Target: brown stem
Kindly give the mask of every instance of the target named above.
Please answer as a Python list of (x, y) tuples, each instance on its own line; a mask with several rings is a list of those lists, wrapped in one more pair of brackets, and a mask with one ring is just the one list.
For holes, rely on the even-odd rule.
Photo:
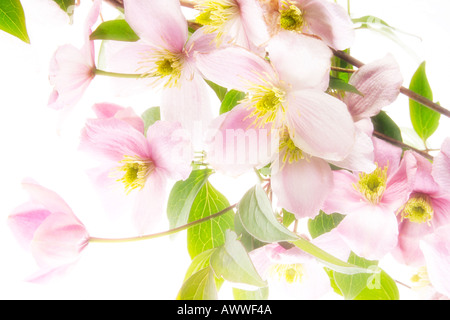
[(374, 130), (373, 135), (374, 136), (388, 142), (392, 144), (401, 148), (406, 148), (414, 151), (418, 153), (424, 157), (430, 160), (433, 160), (433, 156), (429, 155), (428, 153), (421, 150), (417, 149), (402, 142), (385, 135), (379, 132), (375, 131)]
[[(444, 108), (438, 104), (402, 86), (400, 89), (400, 92), (408, 97), (413, 100), (420, 103), (428, 108), (446, 116), (450, 118), (450, 110)], [(334, 55), (339, 58), (354, 66), (358, 68), (362, 67), (365, 64), (345, 52), (337, 50), (332, 49)]]

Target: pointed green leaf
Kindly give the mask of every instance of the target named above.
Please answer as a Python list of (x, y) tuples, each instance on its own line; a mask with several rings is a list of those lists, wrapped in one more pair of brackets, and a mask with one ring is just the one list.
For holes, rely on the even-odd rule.
[(96, 30), (94, 30), (90, 36), (90, 40), (111, 40), (118, 41), (135, 42), (140, 39), (138, 35), (134, 32), (127, 22), (123, 19), (114, 20), (106, 21), (102, 23), (98, 26)]
[(353, 93), (363, 96), (363, 94), (352, 85), (339, 78), (334, 77), (330, 77), (329, 87), (332, 89), (340, 91)]
[(380, 110), (379, 114), (371, 118), (372, 122), (374, 126), (374, 130), (401, 142), (403, 141), (402, 134), (400, 129), (394, 121), (388, 116), (386, 112)]
[(365, 268), (374, 270), (379, 269), (381, 272), (372, 273), (344, 274), (337, 272), (328, 272), (332, 282), (338, 290), (335, 290), (342, 295), (348, 300), (398, 300), (399, 296), (398, 289), (395, 283), (389, 275), (378, 267), (378, 261), (372, 261), (359, 257), (352, 252), (348, 260), (349, 263)]
[(218, 295), (215, 282), (214, 275), (212, 268), (208, 266), (208, 267), (201, 269), (190, 276), (183, 284), (177, 296), (178, 300), (218, 300)]
[(178, 227), (187, 223), (189, 219), (189, 215), (193, 203), (199, 191), (203, 186), (213, 171), (210, 169), (201, 169), (197, 170), (193, 170), (187, 179), (176, 182), (169, 195), (167, 210), (167, 214), (171, 230), (172, 229)]
[(156, 121), (161, 120), (160, 109), (160, 107), (151, 107), (142, 113), (141, 118), (143, 119), (144, 123), (144, 133), (146, 134), (147, 131), (149, 127), (155, 123)]
[[(187, 271), (186, 272), (184, 281), (187, 281), (192, 275), (201, 270), (210, 266), (210, 260), (211, 256), (215, 249), (209, 249), (197, 255), (192, 261)], [(223, 279), (216, 277), (215, 278), (216, 286), (217, 290), (219, 290), (224, 281)]]
[(218, 85), (215, 83), (209, 80), (205, 80), (208, 85), (212, 88), (221, 102), (222, 102), (228, 90), (228, 89)]
[(221, 114), (225, 113), (231, 110), (245, 97), (245, 93), (240, 91), (234, 90), (234, 89), (227, 92), (224, 97), (221, 104), (220, 113)]
[(321, 211), (319, 215), (318, 215), (313, 219), (308, 220), (308, 228), (312, 238), (315, 238), (334, 229), (344, 218), (345, 216), (339, 213), (327, 214), (325, 212)]
[[(435, 132), (439, 125), (440, 113), (430, 109), (419, 103), (411, 99), (410, 100), (410, 115), (412, 124), (414, 129), (424, 142)], [(418, 68), (412, 78), (409, 89), (414, 92), (425, 97), (432, 101), (433, 97), (432, 91), (426, 75), (426, 64), (424, 61)]]
[[(188, 251), (191, 257), (192, 258), (206, 250), (218, 247), (225, 243), (225, 231), (228, 229), (233, 228), (234, 222), (234, 214), (233, 210), (229, 210), (227, 213), (189, 228), (187, 232), (188, 247)], [(209, 216), (229, 207), (230, 205), (227, 199), (207, 181), (206, 182), (199, 191), (192, 205), (188, 222), (195, 221)]]
[(19, 0), (2, 0), (0, 3), (0, 29), (14, 36), (27, 43), (30, 43), (30, 41), (26, 26), (26, 21), (23, 8)]
[(226, 230), (226, 239), (224, 245), (214, 251), (210, 259), (211, 266), (218, 277), (223, 277), (224, 279), (233, 283), (241, 284), (245, 284), (258, 287), (267, 287), (267, 282), (262, 279), (255, 268), (243, 245), (237, 239), (237, 234), (230, 230)]
[(270, 201), (260, 185), (256, 185), (245, 194), (238, 204), (237, 213), (242, 225), (250, 235), (263, 242), (271, 243), (274, 242), (294, 240), (298, 239), (298, 236), (287, 229), (279, 222), (276, 220)]
[(68, 14), (68, 15), (72, 20), (72, 17), (74, 13), (75, 4), (75, 0), (53, 0), (54, 2), (58, 4), (61, 9)]

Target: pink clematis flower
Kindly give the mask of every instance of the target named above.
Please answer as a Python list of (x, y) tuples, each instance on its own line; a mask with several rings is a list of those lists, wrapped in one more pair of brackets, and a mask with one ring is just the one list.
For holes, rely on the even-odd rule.
[(114, 207), (107, 207), (111, 210), (124, 208), (116, 203), (134, 204), (133, 209), (134, 222), (139, 233), (143, 234), (151, 230), (159, 221), (164, 210), (166, 186), (168, 179), (180, 180), (188, 177), (191, 169), (191, 146), (186, 133), (179, 124), (165, 121), (158, 121), (148, 128), (147, 132), (143, 132), (143, 124), (131, 110), (108, 104), (94, 106), (100, 118), (88, 120), (82, 134), (80, 148), (101, 157), (103, 165), (94, 171), (94, 180), (106, 195), (110, 195), (107, 199)]
[(370, 173), (362, 172), (349, 172), (345, 170), (339, 170), (333, 171), (334, 181), (334, 186), (324, 204), (323, 209), (326, 213), (338, 212), (347, 215), (336, 229), (348, 245), (357, 255), (372, 260), (377, 260), (393, 250), (397, 244), (398, 230), (396, 211), (406, 200), (408, 195), (408, 186), (405, 161), (401, 161), (402, 150), (374, 137), (374, 160), (377, 168)]
[[(265, 245), (250, 252), (249, 255), (256, 269), (262, 278), (269, 283), (270, 291), (270, 299), (319, 299), (323, 297), (331, 291), (330, 280), (323, 267), (316, 259), (296, 247), (286, 249), (276, 243)], [(314, 244), (338, 258), (347, 261), (350, 251), (335, 233), (331, 231), (312, 240)]]
[(392, 254), (402, 263), (414, 266), (420, 266), (425, 264), (423, 253), (420, 249), (419, 245), (421, 240), (426, 236), (435, 232), (439, 227), (450, 224), (450, 197), (433, 178), (432, 174), (432, 164), (426, 159), (420, 155), (411, 151), (407, 151), (404, 156), (410, 187), (410, 194), (408, 198), (398, 211), (399, 234), (398, 245)]
[(423, 253), (426, 265), (426, 268), (429, 280), (434, 289), (439, 293), (445, 297), (439, 297), (449, 299), (450, 295), (450, 276), (448, 270), (450, 270), (450, 225), (447, 224), (438, 228), (432, 233), (424, 237), (420, 242), (420, 248)]
[(167, 0), (163, 1), (155, 0), (124, 0), (125, 19), (140, 38), (136, 43), (113, 43), (111, 47), (111, 53), (107, 63), (109, 71), (123, 73), (141, 74), (146, 84), (152, 87), (161, 89), (161, 116), (163, 120), (181, 123), (183, 127), (191, 132), (195, 131), (196, 127), (206, 127), (213, 117), (210, 105), (210, 89), (204, 80), (196, 65), (195, 53), (201, 54), (216, 49), (214, 42), (215, 34), (205, 34), (201, 28), (189, 36), (187, 22), (181, 10), (179, 0)]
[(403, 82), (403, 78), (398, 64), (393, 56), (388, 53), (384, 58), (374, 61), (363, 66), (353, 73), (349, 80), (349, 84), (353, 85), (358, 91), (362, 93), (362, 96), (355, 93), (346, 93), (343, 100), (347, 105), (355, 121), (374, 116), (380, 112), (382, 108), (387, 106), (396, 100), (400, 92), (400, 88)]
[(219, 43), (225, 39), (248, 49), (256, 52), (260, 51), (262, 47), (269, 39), (268, 31), (263, 16), (263, 11), (260, 3), (256, 0), (201, 0), (196, 3), (195, 8), (200, 11), (195, 20), (204, 26), (203, 28), (206, 33), (216, 33), (216, 39)]
[[(321, 41), (308, 37), (285, 33), (275, 36), (269, 43), (268, 50), (271, 63), (241, 48), (226, 48), (198, 58), (199, 67), (206, 63), (216, 64), (216, 70), (202, 70), (207, 78), (221, 85), (247, 92), (247, 96), (240, 104), (217, 120), (217, 128), (210, 141), (212, 152), (208, 152), (208, 156), (217, 167), (238, 174), (240, 170), (263, 166), (272, 162), (272, 188), (278, 197), (279, 205), (296, 214), (297, 217), (313, 217), (318, 213), (331, 184), (331, 169), (327, 162), (343, 162), (355, 145), (356, 139), (355, 126), (345, 104), (338, 99), (324, 92), (328, 86), (331, 52)], [(237, 150), (235, 140), (227, 140), (229, 131), (244, 132), (242, 141), (249, 136), (254, 137), (254, 141), (246, 144), (248, 149), (242, 152)], [(256, 164), (244, 162), (253, 154), (259, 155), (256, 160), (265, 161)], [(232, 160), (243, 153), (247, 156), (242, 158), (238, 166), (232, 167)], [(216, 155), (229, 155), (223, 159), (217, 159)], [(298, 190), (305, 191), (300, 198)], [(231, 139), (240, 138), (237, 133)]]
[(31, 252), (40, 269), (38, 272), (30, 277), (29, 281), (36, 282), (42, 282), (50, 280), (53, 276), (65, 273), (69, 267), (73, 266), (79, 258), (81, 253), (88, 244), (89, 239), (89, 235), (85, 227), (74, 214), (71, 209), (61, 197), (54, 192), (30, 180), (24, 180), (23, 186), (30, 196), (30, 201), (16, 208), (9, 217), (8, 222), (9, 226), (20, 244), (27, 250)]
[(48, 103), (49, 107), (56, 109), (69, 109), (77, 104), (95, 76), (95, 53), (94, 42), (89, 39), (93, 26), (97, 20), (101, 7), (101, 0), (96, 0), (93, 5), (86, 22), (85, 29), (85, 43), (83, 47), (79, 49), (69, 44), (59, 47), (55, 52), (50, 63), (49, 80), (51, 84), (54, 88), (50, 96)]
[(265, 12), (266, 22), (272, 35), (282, 32), (290, 32), (310, 34), (317, 36), (323, 40), (326, 44), (335, 49), (342, 50), (350, 47), (353, 43), (355, 35), (351, 19), (343, 7), (333, 2), (325, 0), (259, 0), (263, 5)]

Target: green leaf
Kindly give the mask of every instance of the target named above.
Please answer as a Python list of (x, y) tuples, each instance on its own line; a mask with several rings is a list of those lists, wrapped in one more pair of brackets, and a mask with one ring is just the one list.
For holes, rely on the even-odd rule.
[(30, 41), (26, 26), (26, 21), (23, 8), (19, 0), (2, 0), (0, 3), (0, 29), (12, 35), (29, 44)]
[(209, 80), (205, 80), (208, 85), (212, 88), (221, 102), (222, 102), (228, 90), (227, 89), (227, 88), (222, 87), (213, 82)]
[(142, 113), (141, 118), (143, 119), (144, 123), (144, 133), (146, 134), (147, 131), (149, 127), (155, 123), (156, 121), (161, 120), (160, 109), (160, 107), (151, 107)]
[(371, 118), (374, 128), (374, 130), (392, 138), (398, 141), (402, 142), (403, 140), (401, 131), (397, 124), (388, 116), (386, 112), (380, 110), (379, 114)]
[[(225, 243), (225, 231), (228, 229), (233, 228), (234, 222), (234, 214), (233, 210), (229, 210), (228, 212), (220, 216), (189, 228), (187, 232), (188, 247), (188, 251), (191, 257), (192, 258), (204, 251), (213, 248), (217, 248)], [(207, 181), (206, 182), (199, 191), (192, 205), (189, 217), (189, 222), (195, 221), (209, 216), (229, 207), (230, 205), (227, 199)]]
[(214, 272), (211, 267), (208, 267), (201, 269), (190, 276), (183, 284), (177, 296), (178, 300), (218, 300), (218, 294), (215, 282)]
[(244, 246), (247, 251), (249, 252), (260, 247), (265, 245), (266, 243), (262, 242), (255, 238), (246, 231), (241, 222), (238, 216), (236, 214), (234, 224), (234, 230), (239, 237), (241, 242)]
[(220, 114), (226, 113), (227, 112), (233, 109), (241, 100), (245, 98), (245, 93), (243, 92), (232, 89), (226, 93), (222, 101), (220, 110)]
[(247, 192), (240, 201), (237, 208), (237, 213), (242, 225), (250, 235), (263, 242), (271, 243), (274, 242), (294, 240), (298, 239), (298, 236), (287, 229), (280, 223), (276, 220), (270, 201), (260, 185), (256, 185)]
[(362, 273), (373, 274), (378, 272), (381, 270), (372, 268), (370, 269), (363, 267), (347, 262), (341, 260), (337, 258), (326, 252), (309, 241), (301, 238), (291, 243), (305, 252), (315, 257), (319, 261), (327, 267), (335, 271), (346, 274), (357, 274)]
[[(430, 109), (419, 103), (411, 99), (409, 101), (411, 121), (414, 129), (424, 142), (435, 132), (439, 125), (440, 113)], [(426, 64), (424, 61), (418, 68), (412, 78), (409, 89), (414, 92), (432, 101), (433, 97), (432, 91), (426, 75)]]
[(357, 256), (356, 254), (352, 253), (347, 261), (350, 263), (365, 268), (374, 270), (379, 269), (380, 272), (373, 273), (344, 274), (337, 272), (328, 272), (331, 282), (335, 288), (336, 292), (340, 293), (346, 300), (395, 300), (399, 299), (399, 294), (398, 289), (394, 281), (382, 270), (378, 266), (378, 261), (371, 261)]
[[(334, 67), (336, 67), (346, 69), (353, 69), (353, 65), (352, 65), (336, 56), (333, 56), (331, 60), (333, 68)], [(335, 78), (339, 78), (340, 79), (346, 83), (348, 83), (351, 76), (351, 73), (345, 72), (340, 72), (335, 70), (331, 70), (331, 76)], [(351, 50), (347, 49), (343, 52), (350, 54), (350, 51)]]
[(216, 249), (211, 256), (211, 261), (210, 259), (211, 266), (217, 276), (222, 277), (226, 280), (236, 284), (244, 284), (259, 287), (267, 287), (267, 282), (262, 279), (255, 268), (243, 245), (237, 239), (236, 233), (230, 230), (226, 230), (226, 239), (224, 245)]
[(171, 229), (178, 227), (187, 223), (189, 219), (189, 215), (193, 203), (199, 191), (203, 186), (213, 171), (210, 169), (201, 169), (197, 170), (193, 170), (187, 179), (176, 182), (169, 195), (167, 209), (167, 213), (169, 224)]
[(92, 32), (90, 36), (90, 40), (111, 40), (118, 41), (135, 42), (140, 39), (138, 35), (134, 32), (127, 22), (123, 19), (114, 20), (106, 21), (100, 24), (95, 31)]
[[(192, 261), (187, 271), (186, 272), (184, 281), (187, 281), (192, 275), (201, 270), (210, 266), (210, 260), (211, 256), (215, 249), (209, 249), (197, 255)], [(216, 287), (218, 291), (223, 283), (223, 279), (215, 277)]]
[(262, 287), (264, 288), (259, 288), (255, 290), (246, 290), (237, 288), (233, 288), (232, 293), (233, 291), (233, 296), (235, 300), (266, 300), (268, 299), (269, 291), (269, 287)]
[(339, 213), (327, 214), (325, 212), (321, 211), (319, 215), (318, 215), (313, 219), (308, 219), (308, 228), (312, 238), (315, 238), (334, 229), (344, 218), (345, 216)]
[(285, 227), (289, 227), (296, 219), (295, 215), (293, 213), (289, 212), (283, 208), (282, 211), (282, 222)]
[[(68, 14), (68, 16), (72, 19), (74, 12), (75, 4), (75, 0), (53, 0), (54, 2), (58, 4), (61, 9)], [(72, 20), (71, 21), (72, 23)]]
[(359, 91), (352, 85), (339, 78), (334, 77), (330, 77), (329, 87), (332, 89), (336, 90), (358, 94), (358, 95), (363, 96), (363, 94)]

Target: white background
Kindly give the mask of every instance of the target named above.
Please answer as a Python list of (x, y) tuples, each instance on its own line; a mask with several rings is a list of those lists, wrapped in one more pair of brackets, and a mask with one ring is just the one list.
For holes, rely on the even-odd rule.
[[(111, 220), (103, 210), (85, 174), (85, 170), (91, 167), (89, 160), (77, 150), (79, 133), (86, 118), (93, 116), (91, 109), (93, 103), (107, 101), (135, 107), (137, 114), (158, 103), (158, 96), (152, 92), (133, 97), (114, 96), (108, 88), (106, 79), (96, 78), (69, 119), (59, 131), (57, 113), (46, 105), (51, 88), (48, 82), (48, 67), (50, 59), (57, 46), (67, 43), (80, 47), (83, 37), (81, 32), (90, 0), (84, 0), (76, 11), (73, 25), (68, 25), (68, 19), (51, 0), (22, 0), (26, 16), (31, 45), (26, 44), (4, 32), (0, 32), (0, 138), (1, 144), (0, 171), (0, 299), (173, 299), (177, 294), (190, 261), (187, 253), (184, 232), (173, 239), (165, 238), (137, 243), (119, 244), (90, 244), (70, 274), (47, 285), (36, 285), (25, 282), (24, 278), (37, 270), (32, 258), (17, 245), (6, 225), (7, 216), (13, 208), (28, 200), (20, 185), (23, 178), (31, 177), (61, 195), (87, 227), (92, 236), (103, 237), (133, 235), (127, 219)], [(450, 2), (445, 0), (355, 0), (351, 4), (352, 17), (374, 15), (393, 25), (418, 37), (399, 34), (407, 49), (380, 35), (366, 30), (359, 30), (351, 54), (366, 63), (382, 57), (389, 52), (397, 58), (407, 87), (413, 73), (422, 61), (427, 61), (427, 72), (437, 102), (450, 109), (449, 73)], [(254, 182), (253, 174), (237, 179), (214, 176), (211, 182), (234, 204)], [(411, 130), (408, 111), (408, 100), (401, 95), (396, 102), (385, 109), (405, 130), (404, 138), (414, 143), (414, 138), (405, 134)], [(388, 259), (381, 264), (393, 278), (408, 283), (412, 270), (399, 268)], [(438, 149), (445, 136), (449, 136), (449, 120), (442, 116), (440, 128), (430, 140), (430, 147)], [(402, 298), (407, 299), (417, 297), (411, 291), (400, 286)], [(105, 19), (114, 18), (116, 14), (105, 4)], [(229, 288), (224, 286), (220, 297), (231, 298)], [(161, 225), (160, 230), (165, 230), (168, 225)]]

